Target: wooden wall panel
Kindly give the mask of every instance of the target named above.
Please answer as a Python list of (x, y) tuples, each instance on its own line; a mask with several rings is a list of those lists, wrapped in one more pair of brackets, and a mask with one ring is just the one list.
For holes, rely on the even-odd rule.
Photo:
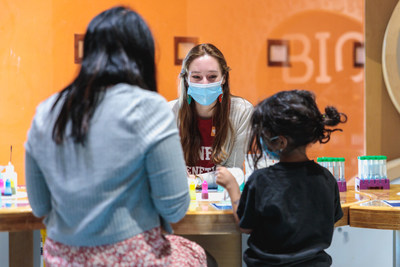
[(365, 74), (365, 97), (366, 101), (365, 105), (366, 127), (365, 131), (366, 137), (366, 154), (370, 155), (381, 154), (388, 156), (389, 161), (390, 160), (400, 157), (400, 115), (395, 108), (390, 99), (384, 81), (382, 71), (382, 46), (385, 30), (393, 10), (399, 0), (387, 0), (383, 1), (365, 0), (365, 43), (366, 55)]

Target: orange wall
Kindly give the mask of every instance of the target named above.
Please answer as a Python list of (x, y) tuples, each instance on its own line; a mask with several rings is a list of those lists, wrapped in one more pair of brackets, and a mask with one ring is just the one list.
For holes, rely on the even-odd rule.
[[(201, 42), (215, 43), (224, 53), (231, 68), (231, 84), (233, 94), (245, 97), (255, 105), (262, 99), (280, 90), (295, 88), (312, 89), (316, 94), (321, 109), (328, 104), (337, 106), (339, 110), (349, 115), (349, 122), (343, 127), (344, 133), (334, 134), (332, 141), (324, 146), (315, 145), (310, 151), (310, 156), (346, 156), (347, 178), (356, 174), (356, 156), (364, 152), (364, 111), (363, 70), (352, 67), (352, 40), (345, 41), (342, 49), (343, 69), (338, 68), (335, 62), (338, 56), (334, 49), (338, 40), (350, 31), (363, 35), (363, 0), (326, 1), (322, 0), (299, 0), (293, 1), (255, 0), (247, 3), (239, 0), (221, 1), (157, 0), (120, 1), (106, 0), (91, 1), (87, 0), (42, 0), (34, 2), (21, 0), (0, 0), (0, 67), (0, 165), (5, 165), (9, 160), (10, 145), (13, 145), (13, 163), (20, 178), (24, 178), (24, 142), (37, 104), (70, 82), (78, 70), (78, 65), (74, 64), (73, 37), (75, 33), (83, 33), (91, 18), (105, 9), (118, 4), (129, 5), (140, 13), (148, 23), (156, 39), (159, 91), (168, 101), (177, 97), (177, 77), (181, 67), (174, 65), (173, 36), (197, 36)], [(290, 39), (292, 61), (292, 68), (268, 67), (266, 63), (267, 54), (266, 43), (268, 39)], [(323, 69), (327, 69), (323, 78), (330, 77), (330, 81), (318, 82)], [(321, 53), (321, 38), (326, 38), (326, 53)], [(310, 52), (296, 61), (304, 51), (304, 45), (310, 45)], [(300, 82), (295, 80), (311, 72), (310, 76)], [(306, 63), (313, 66), (313, 71)]]

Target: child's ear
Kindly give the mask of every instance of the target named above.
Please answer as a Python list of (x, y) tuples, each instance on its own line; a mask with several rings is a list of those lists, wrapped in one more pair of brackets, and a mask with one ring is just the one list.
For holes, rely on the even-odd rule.
[(279, 140), (280, 140), (279, 146), (280, 144), (280, 149), (284, 150), (287, 146), (288, 145), (288, 141), (286, 137), (282, 136), (281, 135)]

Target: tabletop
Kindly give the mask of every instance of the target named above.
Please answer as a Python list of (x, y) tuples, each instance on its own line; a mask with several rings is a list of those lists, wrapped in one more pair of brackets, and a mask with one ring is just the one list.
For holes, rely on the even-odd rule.
[(400, 230), (400, 207), (398, 206), (400, 201), (400, 185), (390, 185), (390, 189), (386, 190), (382, 189), (378, 190), (362, 190), (363, 194), (370, 196), (371, 200), (361, 203), (357, 203), (350, 206), (349, 211), (350, 220), (349, 225), (353, 227), (394, 230)]
[[(218, 260), (221, 266), (237, 266), (241, 261), (241, 234), (235, 222), (231, 209), (219, 209), (212, 204), (229, 205), (229, 200), (216, 199), (211, 192), (209, 200), (203, 200), (197, 195), (198, 201), (191, 201), (189, 208), (184, 218), (177, 223), (172, 225), (175, 234), (182, 235), (206, 247), (209, 252)], [(344, 215), (334, 226), (341, 226), (348, 225), (352, 226), (385, 229), (400, 229), (400, 208), (388, 207), (383, 200), (396, 200), (400, 198), (400, 186), (391, 186), (391, 190), (367, 190), (359, 192), (350, 187), (346, 192), (340, 192), (340, 200)], [(8, 231), (10, 243), (9, 256), (11, 266), (33, 266), (33, 242), (25, 242), (33, 239), (32, 230), (45, 229), (41, 219), (33, 216), (24, 188), (19, 188), (16, 197), (2, 197), (0, 208), (0, 231)], [(225, 247), (225, 251), (220, 250), (221, 244)], [(19, 257), (22, 253), (26, 257)]]
[[(400, 208), (387, 205), (383, 200), (400, 200), (400, 185), (391, 185), (390, 190), (368, 190), (356, 191), (353, 187), (349, 187), (347, 191), (339, 193), (344, 216), (335, 226), (342, 226), (347, 225), (359, 227), (363, 227), (383, 229), (400, 229)], [(179, 222), (172, 225), (176, 234), (226, 234), (238, 232), (231, 209), (223, 210), (217, 208), (211, 203), (229, 203), (229, 201), (211, 197), (209, 200), (202, 200), (198, 197), (199, 201), (191, 201), (191, 203), (185, 217)], [(2, 201), (0, 209), (0, 231), (16, 231), (40, 229), (44, 228), (41, 218), (34, 217), (25, 192), (25, 190), (22, 186), (18, 191), (17, 197), (9, 198), (2, 197)], [(381, 219), (377, 218), (372, 218), (375, 216), (385, 216)], [(386, 224), (381, 222), (387, 220)]]

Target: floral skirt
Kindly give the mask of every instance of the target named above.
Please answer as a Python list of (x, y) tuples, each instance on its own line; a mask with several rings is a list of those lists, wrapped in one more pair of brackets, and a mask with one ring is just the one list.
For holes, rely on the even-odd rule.
[(139, 266), (153, 267), (166, 266), (207, 266), (205, 250), (197, 244), (182, 237), (174, 235), (163, 235), (159, 227), (150, 230), (118, 243), (92, 247), (78, 247), (65, 245), (47, 238), (45, 242), (43, 255), (45, 261), (46, 267), (58, 266)]

